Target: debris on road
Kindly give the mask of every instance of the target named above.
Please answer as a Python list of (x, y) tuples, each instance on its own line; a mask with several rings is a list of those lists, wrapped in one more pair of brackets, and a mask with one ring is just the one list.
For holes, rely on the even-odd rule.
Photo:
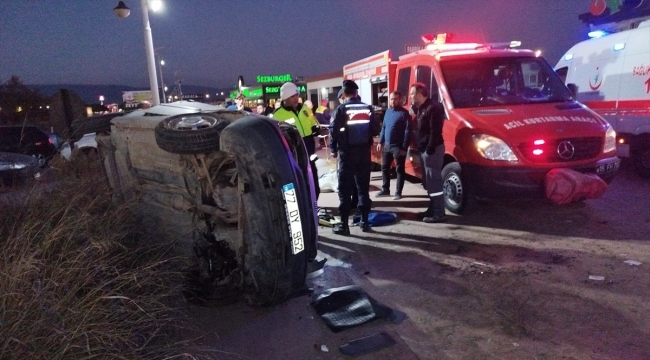
[(642, 265), (641, 264), (643, 263), (633, 260), (627, 260), (623, 262), (627, 264), (629, 265), (636, 266)]
[(594, 275), (589, 275), (588, 279), (591, 280), (600, 281), (604, 281), (605, 279), (605, 277), (604, 276)]
[(384, 332), (353, 340), (339, 347), (339, 349), (343, 354), (354, 357), (376, 351), (395, 344), (397, 343), (391, 336)]

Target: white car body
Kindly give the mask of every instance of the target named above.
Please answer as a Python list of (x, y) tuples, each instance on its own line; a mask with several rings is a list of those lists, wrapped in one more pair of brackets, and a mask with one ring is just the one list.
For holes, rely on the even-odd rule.
[[(76, 150), (78, 149), (83, 151), (90, 150), (97, 151), (96, 133), (90, 133), (82, 136), (78, 141), (74, 142), (74, 149)], [(69, 142), (65, 142), (62, 146), (60, 152), (63, 157), (67, 160), (70, 160), (72, 155), (72, 150)]]

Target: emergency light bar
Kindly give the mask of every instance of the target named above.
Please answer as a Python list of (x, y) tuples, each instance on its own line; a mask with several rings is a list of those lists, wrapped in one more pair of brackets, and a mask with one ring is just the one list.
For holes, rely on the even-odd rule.
[(427, 50), (449, 51), (460, 50), (475, 50), (481, 48), (487, 48), (502, 49), (513, 48), (521, 46), (521, 41), (515, 41), (499, 43), (488, 43), (484, 44), (480, 43), (449, 43), (446, 41), (451, 39), (451, 34), (441, 33), (434, 37), (429, 34), (422, 35), (422, 40), (425, 42)]
[(605, 31), (601, 30), (595, 30), (597, 31), (592, 31), (588, 33), (588, 37), (591, 38), (599, 38), (608, 35), (609, 33)]

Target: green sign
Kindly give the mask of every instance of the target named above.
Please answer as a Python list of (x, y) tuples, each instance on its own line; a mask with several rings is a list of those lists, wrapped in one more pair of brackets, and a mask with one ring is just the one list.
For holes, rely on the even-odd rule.
[[(262, 88), (253, 89), (247, 88), (243, 88), (242, 92), (245, 98), (252, 97), (261, 97), (262, 95)], [(230, 93), (230, 98), (233, 98), (237, 95), (238, 91), (234, 91)]]
[[(265, 86), (264, 89), (264, 93), (269, 94), (279, 94), (281, 86)], [(297, 85), (298, 91), (302, 93), (305, 93), (306, 91), (306, 86), (304, 85)]]
[(292, 81), (291, 76), (290, 74), (286, 74), (284, 75), (258, 75), (257, 78), (257, 83), (281, 83), (288, 82)]

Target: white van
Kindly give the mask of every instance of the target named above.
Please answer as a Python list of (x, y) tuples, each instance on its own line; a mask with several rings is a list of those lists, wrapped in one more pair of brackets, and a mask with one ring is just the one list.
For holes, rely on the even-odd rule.
[(606, 119), (617, 133), (617, 150), (620, 157), (633, 157), (638, 174), (650, 178), (650, 19), (639, 23), (637, 28), (618, 32), (578, 43), (568, 50), (554, 68), (563, 79), (567, 85), (572, 84), (576, 87), (577, 100), (588, 106)]

